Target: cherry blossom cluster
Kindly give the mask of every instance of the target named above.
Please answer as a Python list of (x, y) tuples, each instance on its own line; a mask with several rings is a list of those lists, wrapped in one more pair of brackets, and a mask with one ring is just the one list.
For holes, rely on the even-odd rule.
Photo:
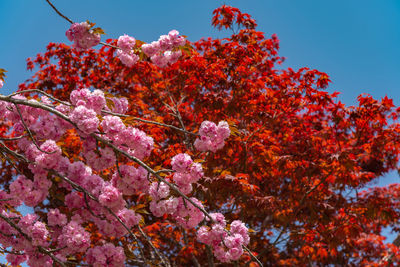
[(119, 171), (117, 171), (113, 174), (111, 182), (116, 188), (125, 195), (129, 196), (133, 195), (138, 192), (148, 192), (150, 184), (147, 178), (148, 172), (142, 167), (135, 168), (134, 166), (126, 165), (122, 165), (119, 167)]
[[(82, 155), (86, 159), (86, 163), (79, 161), (73, 161), (63, 156), (62, 151), (57, 142), (67, 129), (72, 128), (71, 124), (43, 110), (23, 105), (14, 106), (5, 102), (0, 102), (0, 112), (6, 120), (13, 122), (15, 133), (20, 135), (24, 133), (25, 127), (29, 128), (37, 140), (43, 140), (34, 142), (28, 138), (21, 138), (18, 142), (19, 151), (31, 162), (28, 166), (33, 175), (33, 180), (29, 179), (24, 175), (20, 175), (10, 184), (9, 193), (0, 190), (1, 199), (11, 199), (3, 203), (14, 206), (25, 205), (34, 207), (46, 199), (53, 182), (48, 178), (50, 169), (67, 178), (75, 184), (81, 187), (98, 199), (97, 202), (91, 199), (87, 200), (84, 194), (74, 190), (70, 183), (62, 182), (57, 185), (72, 191), (64, 197), (68, 208), (75, 208), (74, 216), (69, 219), (57, 209), (49, 210), (47, 217), (47, 228), (45, 222), (38, 221), (38, 217), (33, 214), (22, 217), (17, 214), (10, 214), (3, 211), (4, 216), (19, 220), (18, 225), (28, 238), (17, 236), (17, 231), (3, 220), (0, 227), (7, 235), (0, 235), (0, 241), (3, 245), (25, 254), (8, 256), (10, 262), (17, 264), (27, 260), (30, 266), (52, 266), (53, 260), (48, 256), (38, 253), (36, 247), (48, 247), (55, 244), (62, 248), (54, 254), (60, 261), (65, 261), (67, 256), (88, 251), (94, 253), (100, 249), (108, 249), (105, 261), (118, 267), (125, 260), (122, 248), (111, 249), (111, 244), (105, 243), (103, 247), (88, 249), (90, 245), (90, 236), (81, 225), (89, 221), (94, 222), (103, 235), (121, 237), (127, 234), (127, 230), (118, 225), (118, 221), (105, 210), (106, 207), (115, 212), (119, 219), (129, 228), (138, 224), (141, 217), (136, 215), (134, 211), (126, 208), (126, 203), (122, 194), (111, 182), (107, 182), (93, 171), (115, 166), (115, 154), (109, 147), (97, 148), (96, 142), (89, 134), (101, 130), (98, 117), (102, 109), (106, 109), (104, 95), (99, 89), (92, 92), (87, 89), (73, 91), (70, 96), (71, 106), (59, 105), (54, 109), (60, 111), (76, 124), (84, 144)], [(137, 129), (124, 127), (125, 132), (118, 136), (119, 144), (123, 144), (129, 152), (141, 158), (149, 154), (152, 146), (152, 139)], [(113, 99), (119, 111), (127, 111), (126, 101)], [(96, 266), (104, 266), (100, 258), (90, 258), (86, 261)], [(48, 98), (42, 96), (41, 101), (48, 105), (52, 105)], [(99, 156), (93, 156), (95, 149), (99, 149)], [(28, 100), (32, 103), (37, 103), (37, 100)], [(27, 100), (22, 97), (14, 97), (18, 99)], [(82, 109), (87, 116), (82, 116)], [(107, 132), (110, 128), (105, 127)]]
[[(12, 247), (15, 255), (10, 253), (6, 257), (11, 264), (15, 266), (27, 260), (29, 265), (34, 267), (45, 266), (52, 266), (51, 258), (38, 252), (36, 248), (39, 246), (49, 246), (49, 241), (50, 233), (43, 222), (38, 221), (38, 216), (34, 214), (29, 214), (22, 217), (16, 213), (3, 211), (1, 213), (2, 216), (12, 220), (20, 219), (16, 224), (21, 230), (23, 234), (29, 237), (29, 239), (20, 237), (18, 238), (14, 238), (18, 235), (18, 231), (4, 220), (0, 221), (0, 229), (2, 230), (2, 234), (0, 237), (0, 241), (4, 247)], [(24, 251), (24, 254), (20, 254), (19, 251)]]
[(135, 38), (131, 37), (127, 35), (122, 35), (124, 36), (120, 36), (116, 45), (121, 49), (117, 50), (117, 56), (125, 66), (132, 67), (138, 60), (139, 62), (139, 56), (134, 53), (133, 49), (135, 45), (136, 41)]
[(172, 168), (175, 172), (173, 176), (173, 180), (180, 190), (185, 194), (189, 194), (192, 190), (192, 183), (196, 183), (199, 179), (203, 177), (203, 170), (201, 164), (196, 162), (193, 162), (190, 156), (186, 154), (179, 154), (172, 158), (171, 162)]
[(111, 266), (112, 267), (124, 266), (125, 260), (125, 255), (122, 247), (115, 247), (112, 243), (108, 243), (102, 246), (98, 246), (91, 248), (87, 251), (87, 262), (95, 267)]
[(208, 121), (203, 121), (200, 127), (199, 132), (200, 137), (195, 140), (194, 144), (195, 148), (201, 151), (210, 151), (215, 152), (220, 149), (224, 146), (225, 139), (229, 137), (230, 133), (229, 124), (225, 121), (220, 121), (217, 126), (215, 123)]
[[(36, 246), (50, 247), (48, 240), (54, 240), (59, 246), (64, 248), (55, 254), (60, 260), (65, 260), (68, 255), (85, 252), (90, 247), (90, 235), (82, 226), (85, 222), (90, 221), (94, 222), (103, 235), (121, 237), (127, 234), (127, 230), (118, 226), (118, 221), (109, 214), (104, 208), (105, 207), (115, 211), (119, 219), (123, 221), (127, 227), (131, 228), (139, 223), (141, 217), (132, 210), (126, 208), (126, 203), (118, 189), (103, 180), (100, 176), (93, 174), (89, 166), (85, 165), (81, 162), (70, 163), (66, 158), (60, 158), (60, 164), (53, 167), (63, 175), (67, 176), (76, 183), (98, 198), (99, 202), (90, 200), (85, 204), (85, 197), (82, 193), (72, 190), (71, 185), (66, 183), (59, 185), (72, 191), (65, 196), (65, 203), (68, 208), (75, 209), (74, 216), (68, 221), (67, 217), (57, 209), (49, 210), (47, 217), (47, 223), (48, 227), (52, 231), (48, 231), (44, 223), (37, 221), (37, 215), (29, 215), (22, 217), (18, 224), (31, 239), (30, 243), (25, 240), (23, 246), (18, 246), (22, 239), (9, 240), (5, 243), (3, 239), (4, 235), (0, 238), (0, 242), (4, 245), (11, 246), (16, 250), (25, 252), (29, 259), (31, 258), (29, 251), (34, 250)], [(44, 198), (34, 199), (35, 194), (35, 190), (32, 190), (32, 182), (23, 176), (19, 176), (10, 186), (10, 194), (4, 194), (5, 198), (17, 199), (18, 195), (27, 205), (36, 205)], [(34, 174), (34, 179), (40, 178), (44, 179), (47, 175), (39, 175), (44, 171), (31, 164), (29, 166)], [(117, 256), (118, 263), (122, 256)], [(105, 217), (105, 219), (99, 219), (100, 215)], [(110, 264), (112, 263), (111, 259), (107, 259)], [(116, 262), (114, 266), (121, 266)], [(47, 196), (48, 192), (42, 192)], [(42, 266), (40, 265), (29, 265), (32, 266)]]
[[(171, 159), (172, 173), (164, 181), (148, 171), (149, 166), (136, 163), (131, 159), (143, 160), (150, 155), (154, 145), (153, 139), (144, 132), (125, 123), (116, 112), (122, 115), (130, 108), (125, 98), (110, 98), (114, 105), (108, 108), (105, 94), (100, 90), (79, 89), (71, 92), (70, 101), (58, 103), (46, 96), (39, 97), (40, 101), (13, 95), (13, 99), (32, 105), (42, 105), (55, 111), (49, 112), (45, 109), (12, 102), (0, 101), (0, 116), (13, 125), (14, 134), (22, 137), (17, 140), (17, 152), (26, 159), (31, 176), (20, 174), (10, 183), (8, 191), (0, 191), (0, 206), (1, 210), (0, 229), (0, 243), (5, 247), (10, 247), (15, 254), (9, 254), (7, 258), (9, 262), (17, 265), (27, 260), (28, 266), (52, 266), (55, 260), (65, 262), (69, 256), (79, 253), (85, 255), (85, 261), (94, 266), (121, 266), (126, 261), (124, 250), (104, 239), (92, 246), (89, 232), (84, 228), (89, 222), (94, 224), (102, 236), (119, 238), (129, 235), (132, 228), (139, 224), (142, 219), (130, 206), (129, 196), (147, 194), (152, 198), (148, 208), (155, 217), (169, 215), (177, 224), (186, 229), (196, 228), (207, 216), (201, 201), (193, 197), (186, 197), (193, 192), (193, 185), (203, 177), (203, 166), (184, 153), (178, 154)], [(215, 256), (223, 262), (238, 259), (243, 252), (241, 246), (248, 243), (247, 228), (239, 220), (231, 223), (231, 233), (221, 234), (218, 240), (216, 230), (207, 230), (201, 226), (198, 232), (198, 240), (213, 246)], [(15, 207), (24, 204), (31, 207), (36, 207), (48, 198), (52, 187), (65, 190), (65, 207), (54, 208), (47, 211), (47, 218), (43, 221), (35, 214), (21, 215), (6, 211), (4, 205)], [(217, 127), (213, 122), (203, 122), (200, 128), (200, 137), (209, 138), (211, 144), (219, 143), (214, 147), (221, 148), (230, 131), (227, 122), (220, 122)], [(67, 131), (74, 128), (83, 145), (78, 158), (69, 158), (63, 151), (61, 139)], [(212, 218), (217, 222), (212, 228), (225, 229), (225, 219), (220, 219), (221, 214)], [(118, 152), (127, 154), (131, 160), (122, 164), (117, 163)], [(54, 247), (60, 248), (49, 254), (39, 252)], [(101, 175), (105, 169), (111, 170), (107, 179)], [(14, 220), (20, 232), (6, 220)], [(63, 116), (55, 116), (58, 111)]]
[[(161, 68), (174, 63), (181, 57), (182, 53), (178, 48), (186, 44), (186, 40), (183, 36), (179, 35), (179, 31), (173, 30), (166, 35), (161, 35), (158, 41), (154, 41), (149, 44), (143, 44), (141, 47), (143, 53), (149, 57), (152, 63)], [(135, 38), (131, 37), (127, 35), (124, 35), (119, 37), (117, 44), (118, 48), (117, 52), (117, 56), (125, 66), (132, 67), (135, 63), (139, 61), (139, 56), (135, 54), (134, 49), (136, 42)]]
[(85, 22), (80, 22), (82, 23), (73, 23), (70, 28), (66, 31), (66, 35), (68, 39), (72, 42), (74, 42), (73, 47), (78, 50), (84, 50), (90, 48), (99, 44), (100, 42), (100, 34), (96, 33), (93, 32), (89, 23)]
[[(152, 198), (150, 205), (150, 209), (154, 216), (160, 217), (165, 214), (169, 214), (184, 228), (188, 229), (196, 227), (204, 218), (204, 214), (196, 207), (191, 203), (181, 197), (170, 197), (170, 192), (169, 188), (165, 183), (153, 182), (150, 187), (149, 194)], [(192, 190), (192, 183), (195, 183), (203, 176), (203, 172), (201, 164), (193, 162), (190, 156), (186, 154), (178, 154), (172, 158), (171, 162), (172, 168), (175, 172), (173, 176), (173, 180), (180, 191), (184, 194), (190, 194)], [(201, 202), (195, 198), (190, 199), (203, 209), (203, 206)]]
[(181, 50), (175, 50), (179, 47), (185, 45), (186, 39), (182, 36), (180, 36), (178, 31), (173, 30), (168, 33), (168, 35), (161, 35), (158, 41), (154, 41), (149, 44), (142, 44), (142, 50), (151, 60), (156, 66), (160, 67), (164, 67), (169, 64), (173, 64), (179, 59), (182, 54)]
[(197, 208), (200, 207), (203, 208), (202, 203), (197, 199), (193, 197), (189, 199), (198, 206), (196, 207), (192, 203), (181, 197), (171, 197), (167, 198), (169, 191), (170, 190), (166, 191), (167, 188), (164, 183), (157, 184), (157, 182), (153, 182), (151, 189), (150, 194), (154, 199), (150, 202), (150, 210), (154, 216), (159, 217), (168, 214), (175, 219), (178, 224), (187, 229), (195, 228), (204, 218), (204, 213)]
[(0, 79), (0, 88), (2, 88), (4, 84), (3, 80)]
[(227, 262), (234, 261), (239, 259), (243, 253), (243, 249), (242, 246), (248, 244), (250, 239), (248, 234), (248, 230), (246, 226), (241, 221), (237, 220), (233, 221), (230, 225), (230, 233), (226, 229), (226, 223), (224, 215), (220, 213), (211, 213), (210, 215), (214, 222), (211, 227), (206, 226), (202, 226), (198, 229), (197, 236), (198, 241), (213, 247), (214, 254), (219, 261), (223, 262)]
[[(111, 111), (118, 114), (124, 114), (128, 111), (129, 107), (128, 99), (124, 98), (110, 97), (109, 100), (113, 101), (113, 104), (111, 108)], [(109, 108), (106, 105), (105, 109)]]
[[(142, 52), (149, 57), (152, 63), (161, 68), (174, 63), (181, 57), (182, 53), (179, 47), (186, 45), (186, 39), (182, 36), (181, 36), (177, 30), (171, 30), (168, 34), (160, 36), (159, 40), (148, 44), (143, 44), (141, 47)], [(67, 38), (73, 43), (73, 47), (79, 51), (85, 50), (97, 45), (100, 43), (100, 34), (95, 32), (91, 28), (92, 26), (87, 22), (82, 22), (80, 23), (73, 23), (66, 33)], [(134, 48), (136, 44), (136, 39), (125, 34), (119, 37), (117, 43), (118, 48), (116, 53), (118, 57), (125, 66), (131, 67), (140, 60), (139, 56), (135, 53)]]
[[(69, 113), (69, 117), (78, 127), (82, 136), (86, 137), (98, 130), (98, 127), (101, 126), (107, 140), (112, 141), (114, 145), (135, 157), (141, 159), (150, 155), (154, 142), (152, 138), (148, 136), (142, 131), (136, 128), (124, 124), (120, 117), (112, 115), (107, 115), (103, 117), (101, 123), (98, 117), (101, 113), (102, 109), (106, 109), (106, 101), (103, 92), (99, 90), (91, 91), (87, 89), (76, 90), (71, 93), (71, 103), (76, 107)], [(104, 169), (112, 166), (115, 162), (115, 157), (112, 150), (108, 147), (104, 148), (98, 148), (95, 139), (89, 137), (84, 140), (84, 157), (90, 162), (92, 162), (91, 167), (97, 170)], [(118, 104), (116, 107), (118, 111), (125, 112), (127, 109), (125, 100), (113, 101)]]

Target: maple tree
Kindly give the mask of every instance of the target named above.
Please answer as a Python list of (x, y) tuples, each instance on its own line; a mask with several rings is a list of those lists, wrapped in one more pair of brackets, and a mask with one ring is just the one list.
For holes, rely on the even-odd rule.
[[(28, 70), (37, 69), (32, 78), (20, 85), (18, 95), (25, 95), (28, 99), (16, 100), (4, 95), (0, 100), (27, 106), (29, 99), (43, 100), (44, 95), (78, 106), (71, 96), (85, 88), (99, 89), (104, 95), (105, 107), (112, 111), (124, 105), (120, 99), (127, 98), (129, 106), (121, 120), (126, 127), (135, 127), (154, 139), (154, 148), (143, 160), (152, 176), (179, 184), (169, 168), (177, 161), (176, 155), (186, 155), (202, 166), (204, 174), (186, 194), (199, 200), (209, 213), (222, 214), (228, 223), (240, 220), (249, 227), (250, 240), (242, 257), (223, 266), (292, 266), (323, 265), (376, 266), (396, 264), (400, 261), (400, 252), (396, 245), (383, 242), (382, 229), (389, 226), (398, 232), (399, 209), (397, 184), (362, 191), (368, 183), (397, 168), (399, 152), (399, 127), (397, 120), (400, 111), (387, 96), (379, 101), (366, 94), (358, 97), (359, 106), (347, 107), (336, 99), (338, 93), (328, 93), (329, 77), (326, 73), (306, 68), (297, 70), (280, 68), (283, 58), (278, 55), (279, 41), (275, 35), (268, 39), (256, 29), (256, 21), (238, 9), (224, 5), (214, 11), (212, 23), (218, 30), (240, 28), (224, 39), (202, 39), (193, 43), (181, 43), (170, 51), (180, 54), (170, 63), (149, 53), (150, 45), (125, 37), (125, 44), (133, 45), (128, 50), (120, 49), (122, 41), (108, 39), (99, 50), (87, 49), (86, 42), (76, 41), (77, 32), (93, 24), (76, 24), (67, 37), (74, 42), (74, 49), (65, 44), (48, 44), (46, 52), (27, 62)], [(130, 235), (107, 234), (91, 214), (92, 221), (82, 225), (90, 236), (90, 253), (74, 251), (66, 257), (69, 265), (87, 262), (104, 241), (123, 249), (127, 265), (144, 264), (138, 253), (151, 265), (214, 266), (219, 263), (213, 259), (214, 247), (206, 237), (211, 222), (204, 219), (196, 229), (180, 225), (173, 216), (162, 213), (158, 216), (152, 204), (157, 195), (147, 196), (141, 190), (123, 197), (141, 219), (138, 227), (132, 227)], [(16, 177), (15, 169), (22, 171), (27, 180), (34, 180), (35, 170), (18, 157), (17, 133), (30, 134), (26, 128), (4, 121), (1, 129), (2, 181), (5, 191), (11, 191)], [(62, 175), (49, 172), (48, 178), (51, 182), (46, 200), (33, 206), (39, 221), (52, 225), (54, 216), (72, 218), (79, 208), (64, 204), (71, 188), (59, 186)], [(64, 132), (57, 143), (64, 157), (89, 163), (89, 159), (81, 155), (89, 144), (79, 134), (80, 117), (73, 121), (77, 127)], [(226, 121), (231, 133), (224, 145), (204, 150), (198, 140), (204, 130), (203, 121)], [(107, 182), (116, 172), (123, 177), (130, 167), (120, 170), (113, 163), (97, 173)], [(118, 165), (129, 163), (133, 158), (114, 148)], [(107, 148), (107, 140), (98, 140), (95, 159)], [(2, 210), (13, 210), (13, 202), (5, 199)], [(103, 114), (101, 125), (103, 131), (107, 132), (107, 115)], [(89, 46), (97, 44), (100, 40), (84, 33), (90, 38)], [(177, 198), (184, 187), (178, 185), (178, 190), (171, 194)], [(42, 248), (37, 251), (47, 254), (57, 250)], [(40, 136), (39, 126), (32, 134)], [(10, 223), (3, 213), (1, 219)], [(103, 30), (97, 29), (93, 34), (99, 34)], [(22, 113), (28, 117), (29, 109)]]

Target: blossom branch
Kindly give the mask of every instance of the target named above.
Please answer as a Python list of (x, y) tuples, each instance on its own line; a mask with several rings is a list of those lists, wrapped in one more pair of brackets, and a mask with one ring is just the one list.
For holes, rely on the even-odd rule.
[[(214, 220), (206, 210), (202, 207), (198, 205), (191, 199), (180, 191), (175, 185), (169, 182), (165, 179), (159, 175), (159, 174), (146, 164), (139, 159), (135, 157), (120, 149), (113, 144), (109, 141), (102, 138), (94, 134), (90, 135), (95, 138), (97, 140), (110, 147), (115, 151), (123, 155), (129, 159), (137, 163), (158, 179), (158, 180), (163, 182), (168, 185), (168, 186), (185, 200), (192, 204), (195, 207), (201, 211), (212, 223), (216, 223)], [(263, 265), (255, 255), (245, 246), (242, 247), (249, 253), (251, 258), (255, 261), (262, 267)], [(230, 232), (226, 230), (228, 233)]]
[[(134, 117), (127, 115), (117, 113), (106, 110), (103, 109), (101, 112), (110, 115), (112, 115), (125, 118), (131, 118), (134, 120), (139, 121), (145, 123), (152, 124), (169, 128), (179, 131), (183, 133), (188, 134), (195, 136), (198, 136), (198, 134), (185, 130), (187, 129), (182, 129), (173, 125), (166, 124), (154, 121), (152, 121), (136, 117)], [(12, 97), (16, 95), (31, 92), (35, 92), (41, 94), (42, 94), (55, 101), (61, 104), (72, 107), (74, 106), (68, 102), (60, 100), (54, 97), (42, 90), (38, 89), (27, 89), (29, 90), (19, 91), (6, 96), (11, 97)]]
[[(176, 185), (172, 184), (162, 177), (155, 171), (150, 167), (139, 159), (133, 156), (117, 147), (111, 142), (101, 137), (94, 133), (89, 134), (98, 141), (111, 148), (116, 152), (124, 156), (132, 161), (137, 163), (144, 168), (147, 172), (151, 174), (159, 180), (163, 182), (184, 199), (184, 201), (187, 201), (202, 212), (212, 223), (216, 223), (210, 215), (204, 208), (198, 205), (191, 199), (184, 194), (178, 189)], [(48, 111), (53, 114), (59, 117), (72, 124), (75, 128), (79, 130), (76, 124), (73, 122), (65, 115), (51, 107), (39, 103), (35, 101), (29, 101), (22, 99), (18, 99), (8, 96), (0, 95), (0, 100), (15, 104), (22, 104), (33, 107), (42, 109)], [(107, 207), (105, 208), (116, 218), (131, 235), (133, 237), (134, 235), (126, 225), (122, 222), (120, 218)], [(263, 266), (257, 257), (245, 246), (243, 246), (245, 250), (249, 253), (252, 259), (257, 262), (261, 266)], [(96, 201), (94, 196), (87, 192), (89, 197)], [(69, 183), (73, 182), (65, 177), (64, 178)], [(230, 231), (224, 230), (228, 233)]]
[[(20, 235), (27, 239), (28, 241), (32, 242), (32, 238), (23, 232), (21, 228), (18, 226), (11, 220), (2, 214), (0, 212), (0, 218), (1, 218), (5, 221), (12, 227), (20, 233)], [(54, 256), (55, 255), (45, 248), (41, 246), (38, 246), (38, 251), (49, 256), (50, 257), (61, 266), (64, 267), (66, 267), (66, 265), (56, 257)]]
[(121, 117), (126, 118), (131, 118), (131, 119), (145, 123), (152, 124), (156, 125), (170, 128), (183, 133), (188, 134), (195, 136), (198, 136), (198, 134), (188, 131), (185, 129), (180, 128), (173, 125), (166, 124), (154, 121), (152, 121), (136, 117), (133, 117), (128, 115), (120, 114), (105, 110), (102, 110), (103, 113), (107, 114)]
[[(49, 0), (46, 0), (46, 1), (52, 8), (56, 13), (64, 19), (68, 21), (69, 23), (73, 24), (74, 22), (66, 16), (61, 13)], [(101, 45), (102, 43), (102, 45), (117, 49), (121, 49), (119, 47), (105, 43), (106, 42), (100, 42)]]
[(68, 106), (73, 106), (73, 105), (65, 101), (60, 100), (49, 94), (42, 90), (38, 89), (26, 89), (28, 90), (18, 91), (8, 95), (8, 97), (12, 97), (13, 96), (22, 94), (26, 93), (35, 92), (44, 95), (50, 99), (51, 99), (61, 104)]
[[(72, 186), (78, 191), (83, 193), (89, 197), (89, 198), (98, 203), (100, 203), (98, 199), (85, 189), (68, 178), (53, 170), (48, 170), (65, 181)], [(144, 253), (140, 247), (139, 242), (139, 241), (136, 236), (117, 215), (109, 208), (105, 206), (102, 206), (126, 229), (130, 236), (134, 239), (138, 246), (143, 261), (146, 262), (146, 257), (145, 259)]]
[(29, 136), (27, 135), (21, 135), (23, 136), (14, 137), (6, 138), (0, 137), (0, 140), (5, 141), (14, 141), (19, 140), (23, 138)]
[(2, 147), (0, 147), (0, 151), (2, 151), (11, 155), (15, 157), (16, 158), (23, 160), (25, 162), (29, 163), (29, 161), (22, 155), (10, 149), (1, 141), (0, 140), (0, 145), (2, 145)]

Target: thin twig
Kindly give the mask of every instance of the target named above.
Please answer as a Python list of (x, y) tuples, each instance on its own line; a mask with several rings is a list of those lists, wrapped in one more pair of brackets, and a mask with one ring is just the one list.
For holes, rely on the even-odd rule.
[(178, 131), (183, 132), (186, 136), (186, 134), (190, 134), (196, 136), (198, 136), (198, 134), (194, 133), (191, 132), (186, 130), (187, 129), (182, 129), (178, 127), (171, 125), (166, 124), (153, 121), (145, 120), (140, 118), (134, 117), (132, 118), (135, 120), (140, 121), (146, 123), (153, 124), (157, 125), (171, 128)]
[(7, 96), (9, 96), (10, 97), (21, 94), (26, 93), (34, 92), (42, 94), (51, 99), (57, 102), (67, 106), (73, 106), (73, 105), (69, 103), (58, 99), (42, 90), (38, 89), (26, 89), (28, 90), (18, 91), (13, 93)]
[(180, 124), (182, 129), (184, 130), (185, 134), (185, 140), (184, 142), (186, 146), (189, 146), (190, 142), (189, 136), (187, 134), (186, 128), (183, 121), (182, 117), (179, 111), (179, 107), (182, 102), (183, 102), (184, 98), (180, 98), (182, 99), (177, 103), (176, 104), (172, 97), (171, 95), (170, 98), (171, 102), (175, 105), (175, 108), (170, 107), (172, 106), (166, 105), (173, 113), (172, 115), (177, 118)]
[(1, 143), (2, 147), (0, 147), (0, 151), (6, 152), (14, 156), (15, 157), (25, 161), (25, 162), (30, 163), (29, 160), (28, 160), (22, 155), (10, 149), (1, 141), (0, 140), (0, 145)]
[(51, 113), (61, 118), (70, 123), (75, 127), (78, 129), (77, 125), (69, 119), (70, 118), (59, 111), (48, 105), (42, 104), (36, 101), (31, 101), (24, 99), (19, 99), (3, 95), (0, 94), (0, 101), (4, 101), (10, 103), (16, 104), (20, 104), (36, 108), (42, 109)]
[[(193, 253), (192, 251), (191, 253), (193, 262), (196, 267), (201, 267), (201, 266), (198, 261), (194, 254)], [(186, 230), (182, 228), (183, 236), (185, 244), (186, 247), (188, 244), (188, 240), (186, 232)]]
[(57, 14), (66, 20), (70, 23), (73, 24), (74, 22), (70, 19), (61, 13), (49, 0), (46, 0), (46, 1), (53, 9)]
[[(46, 0), (46, 1), (53, 9), (57, 14), (69, 22), (69, 23), (73, 24), (74, 22), (66, 16), (61, 13), (49, 0)], [(122, 49), (118, 47), (113, 45), (108, 44), (104, 42), (100, 42), (100, 44), (117, 49)]]
[[(15, 170), (18, 174), (23, 175), (23, 174), (15, 165), (13, 161), (9, 158), (7, 154), (4, 153), (4, 151), (1, 151), (1, 155), (4, 157)], [(0, 200), (1, 201), (2, 201), (4, 200)], [(1, 150), (1, 147), (0, 149)]]
[(8, 138), (4, 138), (0, 137), (0, 140), (5, 141), (15, 141), (23, 138), (29, 136), (27, 135), (23, 135), (21, 136)]
[(25, 253), (18, 251), (11, 251), (4, 249), (6, 248), (1, 247), (0, 249), (2, 253), (5, 253), (17, 255), (24, 255)]
[(94, 214), (94, 213), (91, 208), (88, 201), (87, 196), (87, 195), (84, 191), (84, 198), (87, 209), (93, 216), (102, 220), (104, 220), (107, 218), (102, 217), (99, 215)]
[[(263, 249), (258, 255), (258, 257), (259, 257), (265, 253), (272, 247), (278, 244), (278, 243), (280, 239), (286, 231), (290, 223), (290, 220), (288, 220), (285, 224), (277, 237), (273, 243)], [(331, 174), (327, 174), (321, 181), (306, 192), (303, 196), (299, 203), (298, 207), (301, 207), (307, 197), (322, 184), (324, 183), (329, 176)], [(292, 217), (295, 218), (298, 214), (300, 212), (301, 208), (297, 208), (297, 209)], [(249, 260), (246, 264), (245, 266), (249, 266), (249, 265), (252, 261), (253, 260)]]
[(102, 45), (117, 49), (122, 49), (116, 46), (112, 45), (111, 45), (107, 43), (103, 42), (100, 42), (101, 45), (102, 43)]
[(136, 117), (133, 117), (128, 115), (116, 113), (110, 111), (104, 110), (101, 111), (106, 114), (122, 117), (125, 118), (130, 118), (134, 120), (139, 121), (144, 123), (153, 124), (160, 126), (166, 127), (182, 132), (186, 134), (195, 135), (193, 136), (198, 136), (198, 134), (180, 128), (175, 126), (158, 122), (154, 121), (147, 120)]
[(150, 239), (144, 232), (140, 226), (141, 225), (137, 225), (137, 226), (139, 230), (142, 235), (146, 240), (152, 248), (155, 253), (160, 259), (163, 264), (168, 267), (171, 265), (169, 263), (165, 261), (165, 256), (160, 253), (158, 249), (154, 246)]

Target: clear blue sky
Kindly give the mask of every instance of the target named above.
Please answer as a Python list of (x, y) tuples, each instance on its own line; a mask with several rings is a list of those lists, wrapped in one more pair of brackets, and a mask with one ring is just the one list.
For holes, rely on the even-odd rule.
[[(376, 97), (387, 95), (395, 99), (395, 103), (399, 104), (400, 88), (397, 77), (400, 73), (400, 1), (396, 0), (377, 1), (373, 0), (337, 0), (333, 1), (307, 0), (224, 0), (181, 1), (175, 0), (166, 1), (156, 0), (151, 1), (119, 0), (53, 0), (54, 4), (73, 20), (79, 22), (88, 19), (95, 22), (107, 32), (106, 38), (116, 38), (124, 32), (144, 41), (156, 40), (160, 34), (165, 34), (171, 29), (176, 29), (193, 41), (205, 36), (216, 36), (217, 32), (213, 30), (210, 24), (212, 10), (224, 3), (235, 6), (252, 15), (258, 21), (259, 29), (269, 34), (276, 33), (281, 41), (280, 55), (287, 57), (285, 67), (290, 66), (294, 68), (305, 66), (327, 72), (334, 81), (330, 89), (342, 92), (340, 99), (348, 104), (352, 104), (360, 93), (367, 92)], [(44, 51), (48, 42), (68, 42), (64, 34), (69, 25), (52, 11), (44, 0), (28, 1), (0, 0), (0, 67), (8, 69), (7, 88), (11, 90), (31, 74), (25, 71), (25, 59)]]
[[(209, 0), (195, 1), (185, 0), (154, 1), (132, 0), (53, 0), (54, 4), (66, 15), (76, 22), (88, 20), (95, 22), (107, 32), (106, 38), (117, 38), (124, 33), (147, 42), (155, 40), (172, 29), (176, 29), (193, 41), (203, 37), (214, 36), (218, 34), (211, 26), (212, 10), (224, 3), (237, 7), (253, 16), (259, 25), (259, 30), (264, 31), (268, 36), (273, 33), (277, 34), (281, 42), (280, 55), (288, 58), (283, 66), (296, 69), (303, 66), (317, 69), (329, 74), (333, 82), (328, 90), (341, 92), (339, 99), (348, 105), (355, 105), (357, 96), (362, 93), (368, 93), (377, 98), (387, 96), (394, 99), (395, 104), (400, 105), (400, 0), (338, 0), (332, 1), (310, 0)], [(8, 70), (6, 83), (3, 92), (16, 90), (18, 83), (22, 82), (32, 74), (25, 71), (25, 59), (45, 50), (46, 44), (50, 42), (68, 42), (64, 34), (69, 24), (55, 13), (44, 0), (0, 0), (0, 67)], [(394, 173), (380, 179), (379, 185), (397, 182), (399, 178)]]

